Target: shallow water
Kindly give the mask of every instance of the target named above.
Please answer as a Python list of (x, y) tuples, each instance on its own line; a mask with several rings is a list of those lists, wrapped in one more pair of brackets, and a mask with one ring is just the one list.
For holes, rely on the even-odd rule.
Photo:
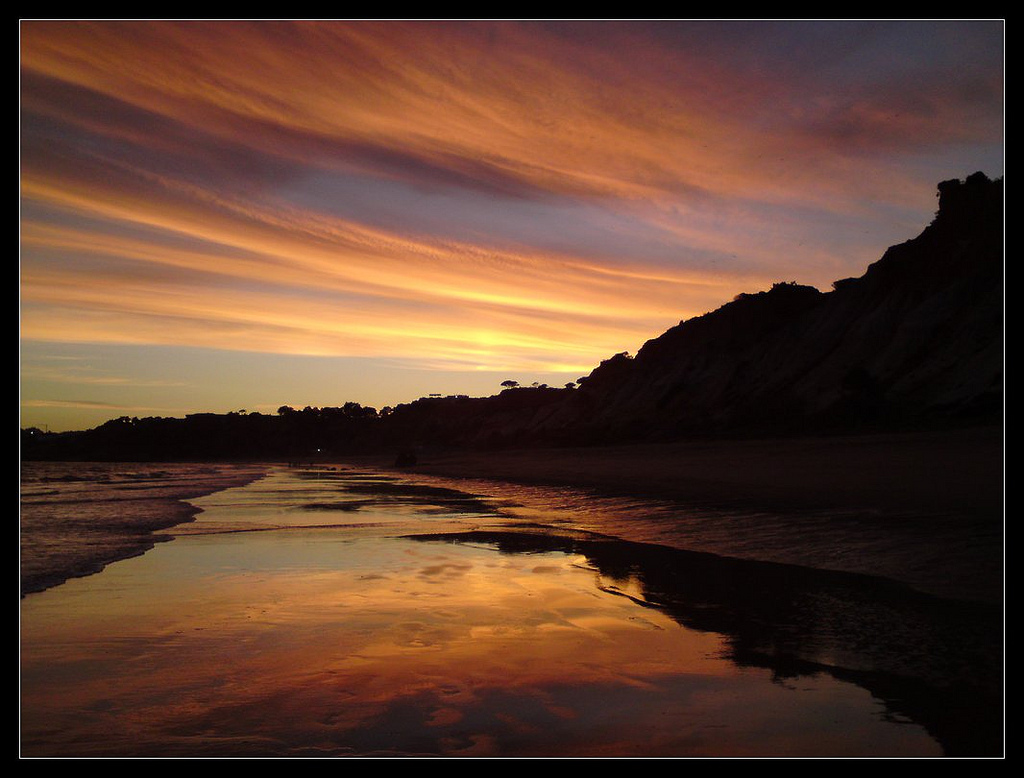
[(97, 573), (108, 562), (143, 553), (162, 537), (153, 532), (190, 520), (198, 509), (183, 501), (250, 481), (262, 475), (266, 468), (217, 464), (185, 464), (22, 462), (20, 477), (20, 515), (21, 591), (23, 595), (60, 584), (68, 578)]
[(22, 752), (24, 756), (318, 756), (351, 755), (542, 756), (924, 756), (995, 753), (1000, 748), (999, 645), (989, 613), (918, 593), (890, 581), (799, 567), (734, 560), (595, 533), (573, 493), (543, 513), (535, 495), (527, 506), (498, 487), (470, 494), (436, 479), (427, 482), (349, 469), (310, 471), (277, 467), (261, 480), (191, 500), (202, 511), (194, 521), (174, 528), (174, 541), (22, 600)]

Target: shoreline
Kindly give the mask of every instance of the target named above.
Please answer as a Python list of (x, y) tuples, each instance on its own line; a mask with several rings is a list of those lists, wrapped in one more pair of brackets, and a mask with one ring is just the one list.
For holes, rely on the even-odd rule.
[(707, 507), (753, 507), (773, 509), (854, 509), (885, 512), (955, 512), (975, 518), (1002, 521), (1003, 506), (1003, 430), (994, 426), (943, 431), (735, 440), (701, 439), (668, 443), (581, 448), (540, 448), (493, 451), (425, 453), (414, 467), (396, 468), (382, 457), (355, 457), (344, 460), (416, 474), (590, 489), (602, 494), (672, 500)]
[[(348, 464), (387, 470), (409, 477), (441, 478), (472, 491), (474, 479), (540, 488), (571, 488), (605, 498), (665, 502), (680, 509), (680, 533), (667, 528), (664, 543), (686, 550), (707, 551), (724, 556), (880, 576), (944, 598), (1000, 604), (1005, 600), (1005, 533), (1003, 503), (1003, 430), (990, 427), (941, 431), (775, 439), (713, 440), (591, 448), (421, 453), (417, 465), (401, 469), (380, 457), (347, 459)], [(645, 540), (620, 521), (618, 533), (625, 540)]]
[[(673, 502), (684, 508), (732, 511), (801, 512), (859, 512), (884, 525), (880, 532), (903, 545), (924, 534), (950, 566), (950, 579), (973, 582), (965, 596), (993, 601), (1004, 599), (1003, 429), (996, 426), (941, 431), (765, 439), (699, 439), (659, 444), (460, 452), (421, 450), (416, 466), (396, 467), (392, 456), (369, 455), (338, 457), (335, 461), (410, 477), (441, 477), (455, 482), (479, 480), (547, 487), (566, 487), (604, 496)], [(22, 596), (54, 587), (70, 578), (92, 575), (111, 562), (144, 553), (162, 538), (158, 531), (192, 521), (198, 511), (187, 500), (252, 481), (268, 470), (250, 463), (233, 463), (230, 467), (254, 470), (212, 483), (179, 484), (174, 494), (161, 494), (165, 509), (153, 515), (115, 523), (98, 543), (78, 550), (74, 559), (46, 560), (24, 551), (37, 535), (46, 541), (46, 525), (32, 520), (22, 504)], [(793, 534), (791, 549), (777, 547), (765, 560), (798, 563), (803, 538)], [(877, 574), (876, 570), (856, 566), (848, 571)], [(104, 526), (98, 521), (87, 530), (98, 533)], [(892, 577), (910, 582), (896, 567)], [(960, 553), (961, 542), (971, 546), (967, 553)]]
[[(109, 490), (101, 499), (52, 500), (49, 495), (36, 495), (22, 479), (20, 504), (20, 598), (59, 586), (70, 579), (90, 576), (100, 572), (109, 564), (145, 554), (158, 543), (173, 538), (159, 532), (193, 521), (202, 510), (189, 501), (223, 490), (246, 485), (264, 476), (270, 467), (247, 464), (218, 468), (207, 474), (193, 473), (185, 482), (165, 475), (148, 482), (152, 493), (130, 491), (126, 494)], [(89, 468), (97, 465), (112, 474), (115, 467), (151, 467), (163, 472), (175, 463), (30, 463), (21, 463), (23, 480), (26, 465), (40, 467)], [(41, 482), (67, 485), (90, 484), (89, 479), (71, 473), (44, 477)], [(70, 517), (66, 511), (69, 505), (77, 506)], [(67, 543), (68, 536), (74, 537), (76, 542)]]

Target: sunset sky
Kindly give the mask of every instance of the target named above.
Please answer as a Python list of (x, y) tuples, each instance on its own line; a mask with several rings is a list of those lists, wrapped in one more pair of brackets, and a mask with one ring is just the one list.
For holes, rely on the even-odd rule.
[(982, 170), (992, 178), (1004, 174), (1004, 24), (999, 22), (20, 22), (20, 227), (21, 425), (80, 430), (119, 416), (179, 416), (198, 411), (275, 411), (279, 405), (396, 405), (430, 393), (493, 395), (503, 379), (563, 385), (618, 351), (634, 352), (668, 327), (780, 280), (829, 288), (835, 279), (859, 275), (890, 246), (916, 236), (934, 216), (936, 183)]

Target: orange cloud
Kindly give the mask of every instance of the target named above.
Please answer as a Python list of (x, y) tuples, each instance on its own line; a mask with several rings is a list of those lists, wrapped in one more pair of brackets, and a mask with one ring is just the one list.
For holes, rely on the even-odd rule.
[[(929, 214), (936, 176), (919, 164), (896, 165), (891, 154), (1001, 141), (1000, 70), (970, 50), (977, 69), (961, 77), (942, 69), (884, 72), (885, 34), (901, 33), (901, 54), (939, 34), (931, 27), (870, 27), (849, 36), (841, 25), (757, 28), (723, 25), (329, 22), (23, 22), (21, 27), (22, 97), (22, 336), (29, 339), (191, 345), (272, 352), (417, 358), (425, 364), (498, 369), (523, 366), (579, 371), (670, 326), (779, 279), (823, 284), (859, 271)], [(803, 52), (820, 70), (785, 63)], [(979, 118), (965, 122), (962, 107), (969, 104)]]

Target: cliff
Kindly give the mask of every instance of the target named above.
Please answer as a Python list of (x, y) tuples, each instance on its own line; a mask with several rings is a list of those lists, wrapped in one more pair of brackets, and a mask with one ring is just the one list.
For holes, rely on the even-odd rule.
[(741, 295), (720, 309), (684, 322), (645, 344), (632, 359), (620, 354), (600, 364), (558, 413), (528, 428), (531, 434), (609, 441), (674, 437), (696, 432), (771, 432), (797, 429), (920, 426), (967, 421), (998, 421), (1002, 408), (1003, 354), (1003, 184), (977, 173), (964, 180), (939, 183), (939, 209), (934, 221), (917, 237), (887, 250), (861, 277), (836, 281), (831, 292), (783, 282), (762, 293)]

